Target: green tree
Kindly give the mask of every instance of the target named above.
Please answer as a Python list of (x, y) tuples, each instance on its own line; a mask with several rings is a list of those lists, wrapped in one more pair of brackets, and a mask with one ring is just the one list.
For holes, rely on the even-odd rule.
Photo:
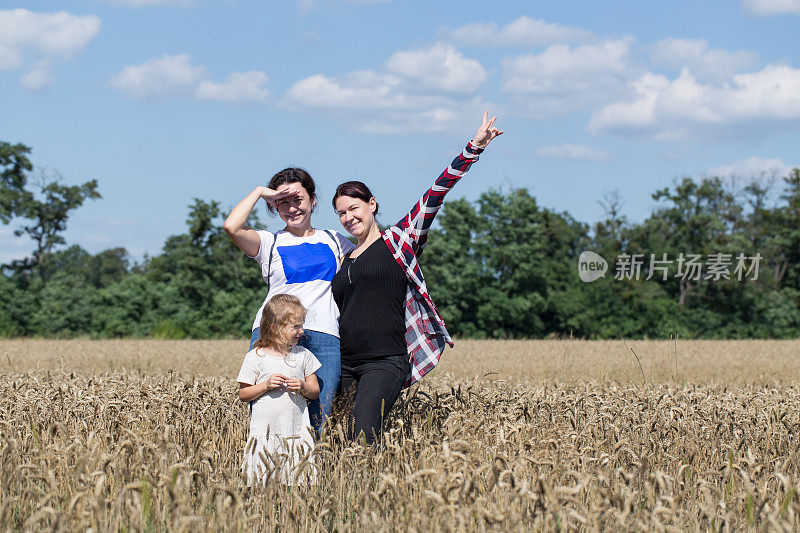
[(33, 167), (26, 154), (30, 153), (30, 148), (22, 144), (13, 145), (0, 141), (0, 222), (7, 224), (11, 219), (20, 214), (20, 207), (30, 201), (31, 193), (26, 190), (27, 176)]
[(117, 247), (117, 248), (106, 249), (91, 257), (88, 264), (89, 279), (89, 283), (98, 288), (102, 288), (121, 281), (127, 274), (129, 270), (129, 260), (126, 248)]
[(97, 288), (103, 288), (122, 280), (129, 271), (129, 258), (126, 249), (118, 247), (104, 250), (94, 255), (77, 245), (73, 245), (53, 253), (49, 256), (49, 268), (54, 272), (65, 274), (76, 283), (92, 285)]
[(71, 186), (60, 184), (60, 176), (41, 172), (35, 182), (31, 184), (30, 174), (33, 168), (27, 156), (31, 149), (21, 144), (13, 145), (0, 141), (0, 221), (7, 224), (16, 217), (25, 221), (14, 233), (18, 236), (26, 235), (34, 241), (35, 247), (31, 258), (16, 262), (13, 266), (18, 271), (36, 271), (42, 280), (47, 280), (47, 265), (49, 257), (57, 246), (65, 243), (62, 233), (66, 228), (70, 213), (83, 204), (86, 199), (96, 199), (101, 197), (97, 190), (97, 180), (92, 180), (79, 185)]
[(233, 244), (222, 229), (223, 215), (218, 202), (193, 199), (186, 221), (188, 233), (169, 236), (160, 255), (152, 259), (142, 269), (149, 280), (164, 285), (158, 296), (159, 321), (154, 327), (168, 336), (215, 337), (236, 334), (247, 334), (254, 315), (265, 295), (265, 287), (260, 275), (260, 269)]
[(55, 247), (65, 243), (62, 233), (67, 228), (67, 222), (72, 211), (81, 206), (85, 200), (102, 198), (97, 189), (97, 180), (92, 180), (80, 185), (69, 186), (59, 183), (59, 179), (42, 175), (36, 186), (38, 190), (20, 205), (19, 216), (30, 221), (14, 231), (17, 236), (26, 235), (34, 241), (36, 247), (32, 255), (32, 261), (26, 262), (26, 266), (36, 269), (43, 281), (47, 279), (48, 260)]
[(785, 188), (780, 198), (783, 203), (772, 212), (772, 228), (776, 232), (772, 243), (774, 247), (774, 255), (775, 277), (777, 285), (786, 284), (792, 288), (800, 290), (800, 168), (795, 168), (784, 178)]
[[(734, 254), (744, 251), (745, 243), (740, 237), (740, 229), (743, 222), (743, 208), (734, 193), (728, 189), (719, 177), (704, 179), (698, 183), (687, 177), (672, 188), (664, 188), (653, 194), (653, 199), (662, 203), (646, 221), (630, 232), (629, 253), (642, 253), (649, 260), (652, 253), (657, 261), (664, 258), (676, 260), (669, 268), (667, 280), (663, 282), (668, 293), (674, 296), (682, 309), (689, 298), (706, 299), (713, 296), (708, 292), (727, 285), (720, 283), (712, 285), (700, 280), (693, 280), (691, 276), (678, 275), (678, 259), (682, 256), (686, 259), (691, 254), (699, 255), (704, 261), (709, 254), (724, 253)], [(650, 275), (649, 264), (644, 267), (644, 273)], [(661, 272), (652, 272), (656, 276), (663, 276)]]
[(439, 218), (439, 229), (433, 230), (423, 262), (423, 268), (433, 296), (453, 334), (466, 336), (511, 338), (518, 337), (543, 336), (554, 331), (562, 333), (569, 328), (567, 314), (570, 308), (568, 297), (576, 282), (575, 266), (579, 249), (585, 245), (587, 228), (565, 213), (557, 213), (541, 208), (525, 189), (513, 189), (507, 193), (491, 190), (482, 194), (474, 206), (463, 200), (448, 202)]

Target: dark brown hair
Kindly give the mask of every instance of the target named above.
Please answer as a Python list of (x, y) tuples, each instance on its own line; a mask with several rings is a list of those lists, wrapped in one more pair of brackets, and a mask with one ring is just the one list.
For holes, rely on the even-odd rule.
[[(316, 189), (314, 180), (306, 170), (298, 167), (289, 167), (280, 171), (273, 176), (268, 183), (267, 187), (274, 190), (281, 185), (291, 183), (299, 183), (307, 191), (312, 205), (316, 199), (315, 189)], [(271, 215), (275, 213), (274, 207), (267, 201), (267, 208)]]
[[(336, 201), (339, 197), (344, 196), (356, 198), (368, 203), (374, 197), (370, 190), (363, 182), (357, 181), (349, 181), (341, 184), (337, 187), (332, 202), (333, 208), (336, 209)], [(379, 206), (376, 200), (376, 208), (373, 214), (377, 216), (379, 210)]]
[(254, 343), (254, 348), (270, 348), (284, 354), (288, 348), (288, 339), (282, 338), (281, 328), (293, 320), (305, 322), (306, 310), (297, 296), (286, 294), (279, 294), (272, 297), (267, 303), (264, 308), (260, 324), (260, 338)]

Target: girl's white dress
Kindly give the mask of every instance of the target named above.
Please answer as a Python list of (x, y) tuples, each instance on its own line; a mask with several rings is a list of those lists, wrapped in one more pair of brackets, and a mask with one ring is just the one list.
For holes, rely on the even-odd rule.
[[(250, 403), (251, 411), (250, 429), (242, 469), (251, 485), (256, 481), (265, 482), (270, 477), (286, 484), (293, 484), (299, 479), (313, 479), (315, 475), (312, 452), (314, 447), (307, 400), (302, 394), (289, 392), (283, 389), (277, 389), (268, 392)], [(321, 364), (308, 349), (295, 345), (286, 357), (272, 355), (264, 349), (254, 349), (247, 353), (237, 378), (237, 382), (252, 385), (268, 380), (270, 376), (277, 373), (289, 378), (304, 379), (320, 368)], [(308, 464), (298, 472), (298, 467), (305, 459)]]

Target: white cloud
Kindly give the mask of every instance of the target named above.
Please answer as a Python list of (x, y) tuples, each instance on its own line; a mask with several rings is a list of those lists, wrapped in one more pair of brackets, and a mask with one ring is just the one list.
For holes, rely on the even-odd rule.
[(246, 72), (235, 72), (230, 74), (227, 81), (223, 83), (216, 83), (208, 81), (201, 82), (197, 90), (197, 98), (202, 99), (223, 101), (232, 103), (255, 102), (265, 102), (270, 98), (270, 93), (264, 86), (269, 78), (261, 71), (248, 71)]
[(286, 94), (290, 102), (301, 107), (320, 108), (371, 109), (412, 109), (419, 106), (415, 104), (415, 100), (403, 93), (400, 87), (402, 80), (396, 76), (369, 71), (354, 72), (338, 77), (328, 77), (319, 73), (292, 84)]
[(535, 156), (543, 158), (567, 159), (574, 160), (589, 160), (604, 161), (614, 159), (609, 153), (601, 150), (596, 150), (590, 147), (571, 144), (565, 144), (561, 145), (553, 145), (538, 147), (534, 152)]
[(549, 115), (593, 106), (619, 96), (625, 90), (627, 82), (634, 76), (635, 70), (630, 57), (631, 38), (611, 40), (596, 44), (573, 46), (559, 44), (550, 46), (540, 54), (529, 54), (505, 58), (502, 63), (504, 79), (503, 89), (519, 102), (527, 112), (536, 115)]
[(94, 15), (79, 16), (64, 12), (50, 13), (38, 13), (23, 9), (0, 10), (0, 71), (7, 71), (25, 69), (29, 71), (20, 81), (27, 90), (41, 90), (53, 82), (53, 76), (49, 71), (54, 63), (68, 61), (83, 50), (99, 33), (101, 26), (100, 18)]
[(449, 102), (443, 105), (426, 108), (413, 112), (407, 112), (395, 110), (388, 110), (378, 115), (365, 116), (363, 120), (356, 123), (356, 129), (365, 133), (378, 134), (397, 134), (401, 135), (418, 132), (421, 128), (430, 133), (454, 132), (463, 134), (472, 133), (469, 128), (474, 128), (474, 123), (484, 106), (475, 100), (466, 102)]
[(35, 69), (37, 70), (32, 70), (21, 77), (20, 81), (24, 88), (31, 92), (36, 92), (44, 90), (51, 86), (55, 79), (54, 75), (50, 71), (42, 69)]
[(333, 76), (318, 74), (299, 80), (290, 87), (285, 95), (285, 102), (288, 106), (325, 112), (346, 119), (356, 130), (372, 133), (402, 133), (419, 130), (421, 126), (432, 132), (462, 130), (467, 115), (471, 124), (475, 116), (479, 116), (485, 104), (473, 95), (487, 74), (479, 62), (464, 57), (449, 45), (438, 44), (429, 48), (393, 54), (385, 64), (384, 71), (364, 70)]
[(465, 57), (451, 45), (439, 43), (429, 48), (410, 51), (402, 51), (394, 53), (387, 61), (385, 65), (386, 70), (413, 83), (422, 89), (456, 93), (472, 93), (487, 79), (487, 74), (479, 61)]
[(463, 130), (465, 116), (474, 119), (484, 107), (478, 100), (472, 99), (464, 101), (445, 95), (426, 95), (404, 92), (405, 81), (397, 76), (369, 71), (359, 71), (336, 77), (329, 77), (319, 74), (297, 81), (286, 93), (286, 102), (289, 106), (327, 112), (335, 116), (342, 116), (358, 131), (380, 134), (400, 134), (412, 131), (418, 131), (420, 127), (432, 132)]
[(130, 97), (138, 99), (160, 99), (174, 97), (186, 97), (204, 100), (215, 100), (233, 103), (260, 103), (268, 100), (269, 92), (263, 85), (268, 81), (267, 75), (260, 71), (232, 72), (224, 83), (209, 81), (206, 67), (193, 65), (191, 56), (185, 53), (177, 55), (165, 55), (160, 58), (152, 59), (141, 64), (126, 67), (116, 76), (109, 81), (109, 85)]
[(493, 23), (471, 23), (443, 33), (456, 42), (464, 46), (519, 47), (535, 47), (558, 43), (584, 42), (592, 39), (592, 34), (580, 28), (565, 26), (525, 16), (521, 17), (499, 28)]
[(93, 15), (77, 16), (65, 12), (51, 13), (35, 13), (22, 8), (11, 10), (0, 10), (0, 70), (12, 70), (22, 68), (28, 63), (51, 60), (56, 58), (69, 59), (82, 50), (99, 34), (101, 23), (99, 17)]
[(752, 136), (758, 127), (765, 130), (784, 124), (800, 122), (800, 70), (784, 65), (769, 65), (755, 72), (737, 74), (724, 84), (702, 84), (686, 69), (673, 81), (662, 75), (647, 73), (631, 85), (636, 96), (607, 105), (592, 116), (589, 127), (594, 131), (608, 131), (630, 135), (648, 134), (658, 139), (692, 138), (712, 134), (734, 136), (745, 134)]
[(800, 0), (743, 0), (743, 4), (746, 9), (752, 13), (762, 16), (766, 16), (784, 14), (800, 14)]
[(685, 68), (689, 70), (695, 78), (701, 81), (717, 82), (726, 80), (732, 75), (754, 66), (759, 62), (756, 53), (745, 51), (729, 52), (722, 49), (709, 49), (709, 45), (705, 40), (697, 39), (679, 39), (669, 38), (660, 41), (651, 47), (651, 61), (655, 64), (671, 67), (679, 71)]
[(729, 177), (745, 179), (758, 178), (781, 178), (789, 174), (793, 167), (784, 163), (782, 159), (777, 158), (769, 159), (765, 159), (753, 156), (747, 159), (734, 162), (729, 164), (711, 168), (703, 174), (709, 176)]
[(127, 66), (109, 82), (112, 87), (119, 90), (132, 97), (141, 99), (158, 98), (181, 95), (189, 95), (193, 93), (197, 86), (207, 75), (205, 66), (192, 66), (191, 57), (187, 53), (177, 55), (165, 55), (157, 59), (152, 59), (139, 65)]

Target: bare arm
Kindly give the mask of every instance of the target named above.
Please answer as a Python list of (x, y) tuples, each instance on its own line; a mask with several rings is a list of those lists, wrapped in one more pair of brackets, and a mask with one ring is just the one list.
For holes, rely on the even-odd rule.
[(280, 374), (273, 374), (268, 380), (253, 385), (240, 382), (239, 397), (240, 401), (247, 402), (255, 400), (267, 392), (284, 387), (289, 380), (284, 376)]
[(228, 235), (239, 248), (245, 253), (250, 256), (254, 256), (258, 253), (260, 245), (260, 238), (258, 234), (255, 230), (245, 227), (246, 222), (250, 214), (258, 201), (262, 196), (262, 190), (266, 187), (257, 187), (248, 195), (231, 211), (224, 224), (224, 229)]
[(224, 230), (233, 241), (243, 252), (252, 257), (258, 253), (260, 245), (260, 237), (255, 230), (245, 227), (248, 218), (253, 209), (261, 198), (271, 203), (278, 199), (298, 194), (300, 186), (296, 183), (282, 185), (275, 190), (262, 186), (257, 187), (249, 194), (231, 211), (224, 224)]

